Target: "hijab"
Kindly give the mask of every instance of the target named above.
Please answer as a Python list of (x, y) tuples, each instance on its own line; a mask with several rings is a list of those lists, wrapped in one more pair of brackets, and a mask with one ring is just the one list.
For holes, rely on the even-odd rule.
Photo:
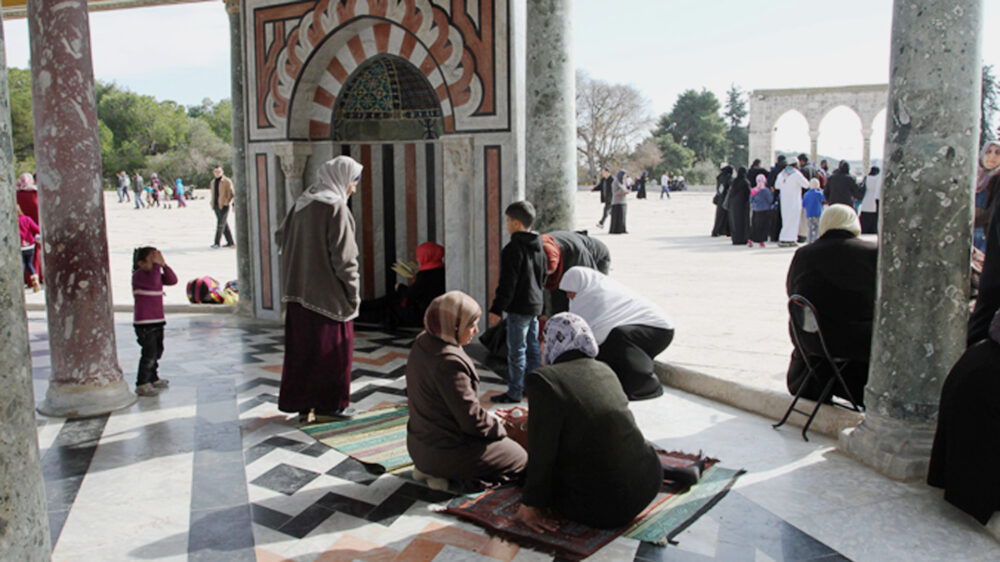
[(573, 351), (578, 351), (591, 358), (598, 356), (599, 348), (595, 336), (584, 319), (573, 313), (564, 312), (552, 316), (546, 323), (543, 334), (545, 343), (544, 358), (544, 364), (551, 365), (566, 352)]
[(641, 325), (666, 329), (674, 329), (671, 321), (659, 306), (616, 281), (595, 270), (576, 265), (565, 272), (559, 286), (562, 291), (577, 293), (570, 303), (570, 312), (579, 315), (588, 323), (599, 345), (604, 342), (611, 330), (617, 327), (627, 325)]
[(626, 172), (623, 168), (617, 172), (616, 177), (618, 182), (623, 183)]
[(322, 164), (317, 173), (317, 181), (300, 195), (295, 204), (295, 212), (299, 212), (314, 201), (318, 201), (332, 206), (340, 202), (347, 203), (349, 184), (360, 176), (363, 169), (362, 165), (348, 156), (339, 156)]
[(764, 189), (766, 189), (767, 185), (767, 179), (766, 174), (759, 174), (756, 178), (756, 185), (754, 189), (755, 192)]
[(16, 190), (25, 190), (30, 191), (37, 190), (34, 179), (33, 175), (29, 173), (23, 173), (16, 181)]
[(178, 190), (182, 190), (184, 186), (181, 178), (176, 178), (175, 181), (175, 185)]
[(985, 190), (990, 181), (1000, 172), (1000, 165), (990, 171), (986, 169), (983, 162), (987, 149), (992, 145), (1000, 146), (1000, 141), (996, 140), (991, 140), (986, 143), (980, 153), (976, 187), (976, 193), (979, 193)]
[(462, 333), (479, 320), (481, 314), (481, 310), (477, 302), (470, 296), (460, 291), (450, 291), (434, 299), (429, 305), (424, 318), (424, 325), (427, 333), (450, 344), (460, 346), (459, 339)]
[(845, 175), (850, 173), (850, 166), (847, 161), (841, 160), (835, 173), (841, 174), (845, 174)]
[(821, 237), (827, 232), (831, 230), (843, 230), (851, 233), (855, 236), (861, 235), (861, 227), (859, 219), (853, 208), (847, 205), (841, 204), (834, 204), (828, 207), (823, 212), (820, 218), (819, 229), (819, 234)]
[(419, 264), (419, 270), (421, 271), (440, 268), (444, 267), (443, 259), (445, 252), (444, 247), (433, 242), (426, 242), (416, 247), (416, 258)]
[(736, 176), (737, 179), (746, 179), (747, 174), (747, 170), (746, 168), (741, 166), (737, 169)]

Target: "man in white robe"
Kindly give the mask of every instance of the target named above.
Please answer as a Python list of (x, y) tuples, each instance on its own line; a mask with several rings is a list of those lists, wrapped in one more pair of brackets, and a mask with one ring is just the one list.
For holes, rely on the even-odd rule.
[(796, 246), (798, 237), (802, 212), (802, 190), (808, 188), (808, 182), (792, 163), (779, 173), (775, 181), (775, 188), (780, 191), (780, 202), (782, 226), (779, 236), (779, 246)]

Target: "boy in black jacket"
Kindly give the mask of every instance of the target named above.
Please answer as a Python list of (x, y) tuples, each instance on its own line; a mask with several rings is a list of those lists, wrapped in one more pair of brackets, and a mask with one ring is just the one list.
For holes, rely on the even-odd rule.
[(535, 218), (535, 209), (529, 201), (517, 201), (508, 206), (505, 212), (510, 241), (502, 250), (500, 277), (494, 300), (489, 312), (498, 316), (507, 312), (508, 380), (508, 390), (503, 394), (490, 397), (494, 403), (518, 403), (523, 397), (525, 373), (532, 371), (542, 365), (538, 337), (538, 317), (543, 311), (543, 290), (546, 274), (546, 259), (540, 235), (530, 230)]

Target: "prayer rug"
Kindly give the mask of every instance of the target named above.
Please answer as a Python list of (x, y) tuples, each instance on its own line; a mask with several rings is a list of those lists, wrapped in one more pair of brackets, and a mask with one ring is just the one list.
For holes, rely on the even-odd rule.
[(406, 428), (409, 417), (408, 406), (400, 406), (373, 410), (359, 414), (352, 419), (325, 423), (314, 424), (301, 427), (302, 431), (330, 447), (354, 458), (363, 463), (374, 466), (377, 472), (399, 473), (410, 469), (413, 463), (408, 453), (406, 445)]
[[(516, 486), (507, 486), (472, 495), (461, 496), (451, 501), (444, 511), (469, 520), (505, 538), (567, 559), (578, 560), (589, 556), (620, 535), (663, 545), (693, 523), (722, 499), (736, 480), (745, 471), (727, 469), (715, 466), (715, 459), (711, 459), (699, 482), (688, 489), (668, 481), (664, 482), (663, 490), (653, 501), (630, 525), (617, 529), (597, 529), (565, 519), (559, 519), (559, 531), (542, 534), (530, 530), (514, 518), (520, 504), (521, 488)], [(694, 455), (658, 450), (662, 465), (671, 466), (686, 466), (698, 458)]]

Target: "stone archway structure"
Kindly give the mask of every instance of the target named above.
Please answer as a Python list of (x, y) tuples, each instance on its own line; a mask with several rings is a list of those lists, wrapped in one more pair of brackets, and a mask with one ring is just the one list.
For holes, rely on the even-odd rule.
[(866, 171), (870, 165), (872, 126), (877, 115), (887, 107), (888, 84), (816, 88), (754, 90), (750, 95), (749, 149), (751, 160), (758, 157), (766, 164), (774, 161), (773, 137), (775, 124), (780, 117), (790, 110), (799, 111), (806, 119), (809, 126), (811, 160), (816, 160), (820, 124), (825, 116), (836, 107), (845, 106), (857, 114), (862, 124), (861, 134), (864, 140), (863, 155), (863, 167)]

